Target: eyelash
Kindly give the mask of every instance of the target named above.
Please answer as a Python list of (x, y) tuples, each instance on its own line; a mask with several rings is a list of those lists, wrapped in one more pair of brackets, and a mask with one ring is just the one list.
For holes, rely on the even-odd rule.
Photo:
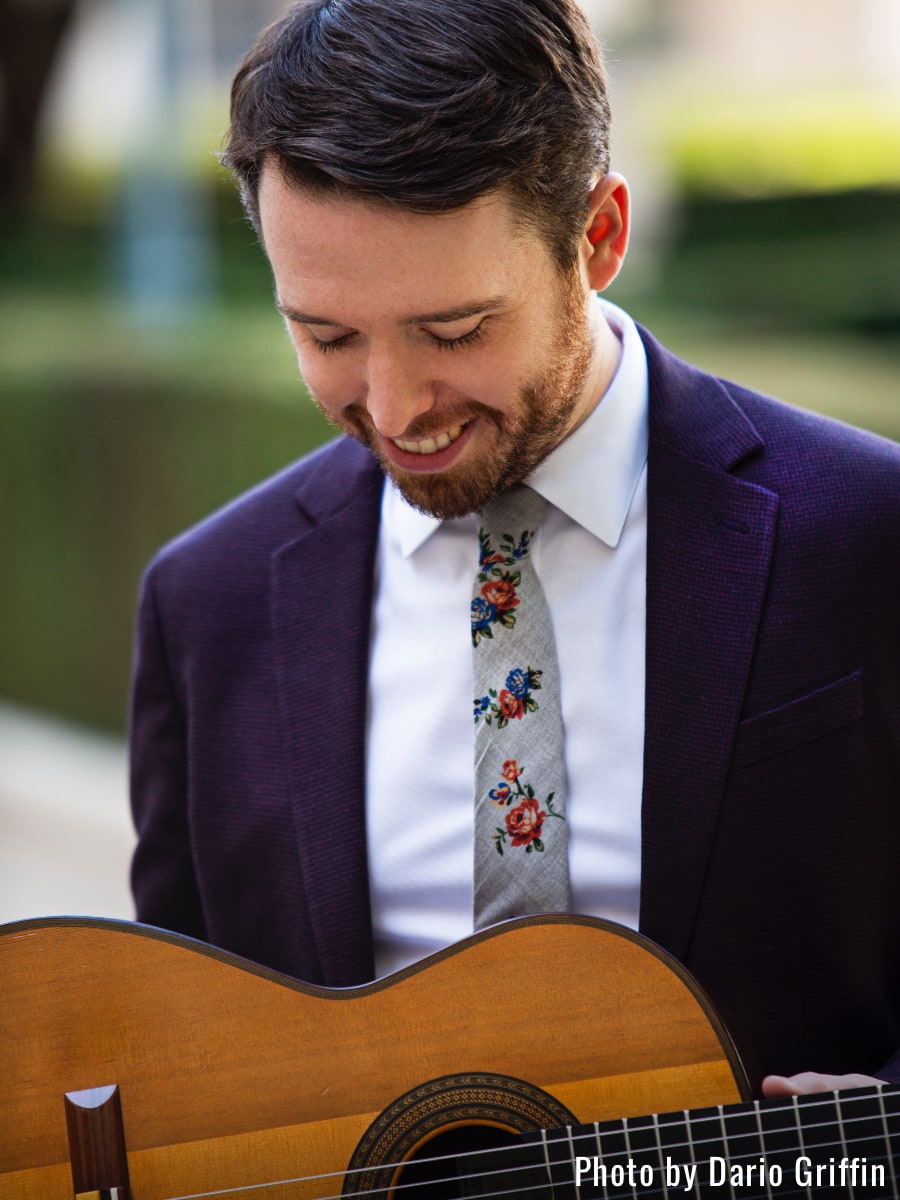
[(323, 354), (336, 351), (344, 347), (354, 335), (345, 335), (336, 339), (325, 341), (319, 339), (312, 335), (312, 342), (316, 349)]
[(435, 346), (443, 350), (455, 350), (474, 343), (481, 339), (484, 335), (483, 325), (480, 322), (474, 329), (456, 338), (446, 339), (441, 338), (429, 333), (429, 338)]
[[(481, 323), (473, 329), (460, 337), (449, 339), (441, 338), (427, 331), (427, 335), (433, 345), (442, 350), (456, 350), (475, 343), (483, 337), (483, 329)], [(322, 353), (328, 353), (337, 351), (349, 345), (356, 334), (347, 334), (332, 340), (325, 341), (313, 337), (313, 342), (317, 350)]]

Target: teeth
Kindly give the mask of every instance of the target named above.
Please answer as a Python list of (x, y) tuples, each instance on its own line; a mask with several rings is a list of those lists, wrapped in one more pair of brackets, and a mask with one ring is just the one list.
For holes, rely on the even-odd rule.
[(433, 454), (448, 447), (458, 439), (463, 429), (463, 425), (457, 425), (450, 430), (442, 433), (436, 437), (418, 440), (392, 439), (395, 445), (399, 448), (409, 453), (424, 455)]

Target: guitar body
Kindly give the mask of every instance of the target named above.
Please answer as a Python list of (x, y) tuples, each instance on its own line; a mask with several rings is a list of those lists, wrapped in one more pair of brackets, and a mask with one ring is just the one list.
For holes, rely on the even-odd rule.
[(70, 1200), (73, 1194), (64, 1108), (65, 1093), (119, 1084), (133, 1200), (159, 1200), (295, 1178), (299, 1184), (253, 1190), (253, 1197), (304, 1200), (341, 1194), (348, 1164), (374, 1169), (382, 1162), (408, 1158), (458, 1126), (516, 1131), (554, 1123), (581, 1122), (738, 1101), (749, 1093), (733, 1046), (705, 997), (675, 962), (638, 935), (596, 919), (550, 915), (497, 926), (376, 985), (338, 991), (309, 987), (188, 939), (125, 922), (64, 918), (20, 922), (0, 929), (0, 1196), (5, 1200)]

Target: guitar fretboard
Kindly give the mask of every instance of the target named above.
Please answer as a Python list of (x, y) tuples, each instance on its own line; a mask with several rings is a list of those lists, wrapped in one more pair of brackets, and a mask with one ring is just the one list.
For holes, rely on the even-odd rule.
[(732, 1105), (597, 1123), (525, 1136), (526, 1153), (511, 1149), (484, 1154), (459, 1169), (467, 1178), (461, 1190), (464, 1196), (484, 1198), (521, 1197), (537, 1200), (594, 1200), (698, 1197), (725, 1200), (788, 1200), (826, 1196), (870, 1200), (900, 1197), (900, 1088), (885, 1085), (866, 1089)]

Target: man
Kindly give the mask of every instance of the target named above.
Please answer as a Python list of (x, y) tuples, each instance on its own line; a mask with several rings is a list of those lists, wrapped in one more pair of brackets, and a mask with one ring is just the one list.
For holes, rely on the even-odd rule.
[(523, 480), (548, 501), (533, 549), (555, 629), (564, 728), (571, 908), (635, 925), (686, 963), (744, 1029), (768, 1071), (830, 1073), (766, 1081), (772, 1095), (859, 1081), (853, 1071), (900, 1078), (900, 932), (900, 735), (900, 572), (900, 455), (896, 446), (778, 405), (675, 360), (619, 310), (598, 300), (621, 266), (629, 235), (629, 189), (608, 163), (609, 112), (599, 52), (573, 0), (304, 0), (262, 35), (235, 78), (228, 162), (273, 268), (276, 296), (311, 394), (345, 436), (242, 498), (165, 549), (146, 573), (140, 611), (133, 704), (133, 789), (139, 843), (133, 872), (139, 919), (190, 934), (317, 984), (356, 985), (472, 932), (472, 679), (469, 609), (481, 509)]

